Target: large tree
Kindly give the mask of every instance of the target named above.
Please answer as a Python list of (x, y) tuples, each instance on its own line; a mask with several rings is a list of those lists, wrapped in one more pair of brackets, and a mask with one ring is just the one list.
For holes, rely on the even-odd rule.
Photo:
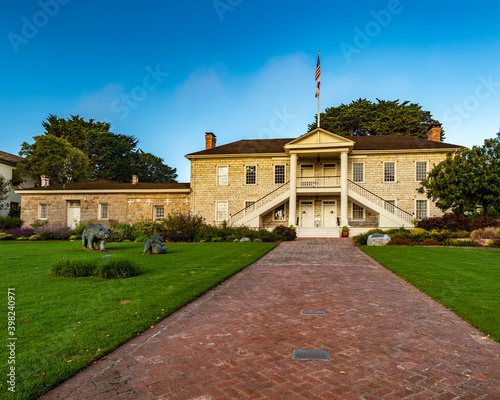
[(20, 174), (29, 173), (35, 181), (39, 184), (41, 175), (49, 176), (52, 183), (65, 183), (83, 181), (89, 179), (89, 175), (90, 165), (87, 156), (80, 150), (71, 145), (67, 140), (56, 137), (50, 134), (33, 137), (35, 141), (32, 145), (24, 142), (19, 155), (26, 157), (16, 165), (16, 173)]
[(462, 214), (468, 211), (475, 211), (478, 204), (484, 211), (485, 215), (488, 215), (488, 208), (500, 209), (500, 138), (486, 139), (483, 147), (475, 146), (471, 149), (464, 148), (453, 154), (448, 154), (447, 158), (432, 169), (426, 178), (421, 183), (421, 187), (416, 191), (426, 194), (429, 199), (436, 202), (436, 206), (443, 211), (450, 210), (457, 214)]
[[(342, 104), (340, 106), (327, 108), (324, 113), (321, 113), (320, 124), (321, 128), (343, 136), (389, 135), (400, 135), (427, 138), (427, 133), (433, 123), (439, 123), (432, 116), (430, 112), (423, 110), (420, 105), (406, 101), (400, 103), (399, 100), (389, 101), (377, 99), (377, 102), (372, 102), (366, 99), (359, 99), (352, 102), (348, 105)], [(317, 127), (317, 115), (314, 122), (307, 127), (311, 130)], [(442, 141), (444, 138), (444, 132), (442, 132)]]
[[(163, 163), (163, 159), (137, 149), (138, 141), (134, 136), (114, 133), (110, 131), (110, 124), (96, 121), (91, 118), (87, 121), (79, 116), (72, 116), (68, 119), (60, 118), (50, 114), (46, 121), (42, 122), (46, 136), (53, 136), (67, 141), (70, 145), (84, 153), (89, 160), (88, 175), (91, 180), (106, 179), (118, 182), (129, 182), (133, 174), (138, 174), (141, 182), (176, 182), (177, 177), (176, 170)], [(23, 146), (30, 146), (25, 143)]]
[(10, 188), (10, 182), (2, 175), (0, 175), (0, 210), (2, 210), (8, 206), (5, 200), (7, 199), (9, 190)]

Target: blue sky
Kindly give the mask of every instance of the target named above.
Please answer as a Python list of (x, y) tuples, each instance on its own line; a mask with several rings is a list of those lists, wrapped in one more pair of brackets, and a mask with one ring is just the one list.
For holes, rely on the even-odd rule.
[(178, 169), (179, 181), (189, 182), (189, 163), (183, 155), (204, 149), (204, 133), (209, 130), (217, 135), (218, 145), (241, 139), (296, 137), (306, 132), (317, 111), (314, 76), (318, 49), (321, 49), (321, 110), (360, 98), (409, 101), (418, 103), (443, 124), (447, 142), (466, 146), (481, 145), (486, 138), (494, 137), (500, 126), (500, 30), (498, 24), (500, 4), (489, 1), (427, 1), (403, 0), (346, 2), (289, 0), (213, 0), (167, 1), (24, 0), (5, 4), (0, 19), (0, 74), (2, 81), (0, 96), (1, 150), (17, 154), (23, 141), (33, 142), (32, 137), (43, 132), (41, 124), (50, 113), (65, 118), (71, 114), (111, 123), (113, 132), (136, 136), (140, 140), (139, 147), (163, 158), (167, 164)]

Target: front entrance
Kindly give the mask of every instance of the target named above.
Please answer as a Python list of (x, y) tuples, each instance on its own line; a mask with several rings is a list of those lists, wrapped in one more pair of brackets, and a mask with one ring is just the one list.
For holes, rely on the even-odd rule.
[(336, 201), (330, 200), (328, 200), (323, 201), (323, 227), (333, 227), (337, 226), (337, 210)]
[(300, 226), (303, 227), (314, 227), (314, 212), (313, 201), (301, 201), (300, 204)]
[(68, 215), (67, 221), (67, 225), (72, 228), (75, 228), (76, 226), (80, 221), (80, 202), (79, 200), (77, 201), (68, 201), (68, 208), (67, 217)]

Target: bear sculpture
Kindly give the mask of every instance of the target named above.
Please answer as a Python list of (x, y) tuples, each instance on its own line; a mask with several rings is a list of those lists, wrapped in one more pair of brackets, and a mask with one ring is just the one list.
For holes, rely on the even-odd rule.
[(163, 254), (167, 252), (167, 248), (163, 246), (163, 237), (161, 236), (154, 236), (149, 238), (145, 241), (145, 242), (143, 254), (146, 254), (147, 251), (150, 254)]
[(82, 243), (84, 248), (88, 248), (92, 250), (98, 250), (105, 251), (106, 240), (110, 238), (110, 234), (108, 230), (103, 225), (99, 224), (88, 224), (85, 228), (82, 234)]

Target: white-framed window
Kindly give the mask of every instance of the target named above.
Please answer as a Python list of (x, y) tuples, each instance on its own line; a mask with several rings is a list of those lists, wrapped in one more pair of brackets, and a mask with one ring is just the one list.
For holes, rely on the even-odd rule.
[(98, 218), (98, 219), (105, 220), (109, 219), (109, 204), (107, 203), (99, 203)]
[(363, 219), (365, 214), (365, 212), (364, 208), (354, 203), (352, 205), (352, 218), (355, 219)]
[(153, 206), (153, 219), (156, 221), (163, 220), (165, 216), (165, 212), (164, 205), (157, 205)]
[(246, 185), (255, 185), (257, 180), (256, 177), (257, 169), (258, 168), (254, 165), (250, 166), (246, 166), (246, 176), (245, 181)]
[(395, 183), (396, 181), (396, 163), (394, 162), (385, 162), (384, 165), (384, 182), (389, 183)]
[(228, 201), (216, 201), (215, 208), (215, 215), (216, 213), (215, 220), (218, 221), (227, 221), (228, 219)]
[(427, 162), (416, 162), (415, 167), (416, 165), (416, 181), (419, 182), (426, 178), (427, 176)]
[(415, 218), (418, 220), (424, 219), (424, 218), (428, 217), (428, 200), (416, 200), (415, 207)]
[(228, 166), (219, 166), (217, 170), (217, 184), (220, 185), (228, 185)]
[(353, 182), (361, 183), (364, 182), (364, 163), (354, 162), (352, 165), (352, 177)]
[(283, 204), (273, 210), (273, 221), (284, 221), (285, 219), (285, 205)]
[(274, 178), (275, 184), (283, 184), (286, 182), (286, 178), (285, 165), (275, 165), (275, 171)]
[(396, 200), (386, 200), (384, 204), (384, 209), (392, 213), (395, 213)]
[(38, 219), (43, 220), (47, 220), (48, 218), (48, 204), (44, 203), (40, 203), (38, 207)]
[(245, 215), (247, 215), (255, 211), (255, 201), (245, 201), (245, 212), (244, 210)]

